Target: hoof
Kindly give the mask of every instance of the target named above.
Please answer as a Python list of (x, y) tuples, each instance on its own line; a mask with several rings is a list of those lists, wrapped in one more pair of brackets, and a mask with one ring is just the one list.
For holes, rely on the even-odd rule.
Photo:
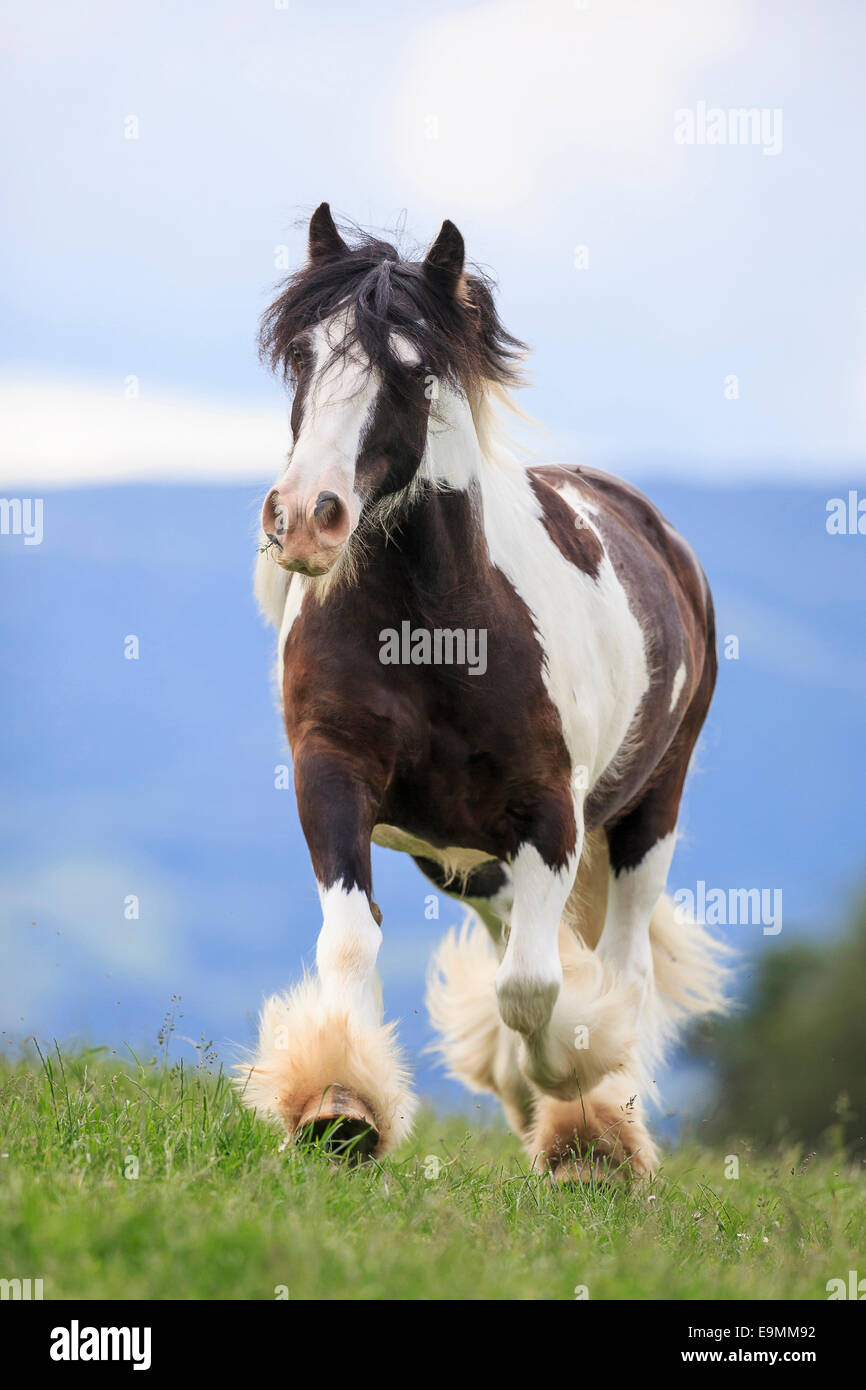
[(331, 1085), (320, 1095), (313, 1098), (303, 1109), (296, 1131), (296, 1139), (308, 1138), (318, 1142), (332, 1155), (353, 1162), (363, 1161), (374, 1152), (379, 1141), (378, 1126), (367, 1106), (349, 1091), (338, 1085)]
[(549, 1174), (555, 1184), (563, 1186), (588, 1186), (604, 1189), (630, 1185), (634, 1181), (646, 1175), (647, 1170), (638, 1165), (634, 1159), (622, 1161), (618, 1164), (610, 1159), (587, 1154), (560, 1161), (550, 1167)]
[(547, 1171), (556, 1183), (606, 1186), (614, 1184), (629, 1184), (634, 1180), (649, 1176), (658, 1167), (659, 1155), (647, 1130), (635, 1095), (630, 1095), (631, 1085), (627, 1078), (611, 1079), (578, 1102), (564, 1103), (545, 1096), (539, 1098), (532, 1129), (527, 1137), (527, 1149), (542, 1171)]

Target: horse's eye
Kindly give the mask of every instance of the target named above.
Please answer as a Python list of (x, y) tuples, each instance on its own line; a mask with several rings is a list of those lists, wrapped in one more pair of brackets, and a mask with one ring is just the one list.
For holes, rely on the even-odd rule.
[(290, 349), (291, 360), (294, 367), (298, 370), (302, 368), (306, 360), (306, 355), (303, 348), (297, 344), (293, 344)]

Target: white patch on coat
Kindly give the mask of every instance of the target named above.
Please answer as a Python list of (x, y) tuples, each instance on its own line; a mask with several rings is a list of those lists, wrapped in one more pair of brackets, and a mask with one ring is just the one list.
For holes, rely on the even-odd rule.
[(408, 366), (419, 366), (421, 361), (419, 352), (412, 342), (398, 331), (392, 331), (389, 335), (389, 346), (391, 351), (400, 362)]
[[(355, 490), (355, 471), (364, 429), (372, 415), (381, 382), (381, 374), (370, 369), (369, 360), (357, 345), (346, 358), (331, 356), (349, 329), (348, 311), (341, 311), (317, 326), (311, 336), (314, 361), (299, 433), (291, 442), (285, 466), (277, 481), (278, 485), (290, 471), (300, 494), (326, 482), (352, 501), (353, 507), (359, 515), (362, 503)], [(264, 532), (260, 533), (253, 589), (261, 611), (280, 633), (279, 663), (291, 623), (296, 617), (309, 584), (303, 576), (293, 576), (277, 564)], [(391, 341), (396, 354), (408, 363), (418, 357), (408, 342), (395, 333)], [(286, 612), (290, 583), (293, 598), (291, 619), (287, 620)]]
[(290, 631), (301, 610), (307, 588), (301, 581), (304, 577), (296, 574), (289, 577), (292, 581), (287, 590), (279, 625), (277, 652), (277, 679), (281, 702), (284, 680), (284, 654)]
[[(530, 611), (544, 658), (542, 673), (551, 699), (559, 713), (573, 768), (587, 768), (587, 792), (591, 790), (623, 746), (650, 682), (643, 632), (605, 549), (596, 578), (583, 572), (563, 555), (545, 528), (541, 505), (532, 489), (527, 471), (517, 461), (503, 453), (492, 467), (486, 459), (480, 473), (485, 533), (491, 560), (505, 574)], [(588, 515), (581, 516), (582, 523), (604, 543)], [(563, 489), (564, 500), (576, 511), (570, 489)]]
[(493, 942), (501, 959), (504, 953), (511, 922), (514, 902), (514, 894), (513, 881), (508, 866), (502, 865), (507, 877), (503, 886), (488, 898), (465, 897), (464, 901), (478, 914)]
[(260, 611), (269, 623), (279, 630), (285, 606), (288, 589), (293, 577), (290, 573), (275, 563), (272, 554), (272, 548), (264, 531), (260, 531), (254, 574), (254, 593)]
[(686, 667), (684, 663), (681, 663), (676, 672), (673, 681), (671, 699), (669, 707), (669, 712), (673, 712), (679, 700), (686, 677)]
[(550, 481), (550, 485), (568, 504), (576, 516), (577, 529), (586, 529), (593, 533), (603, 545), (603, 539), (600, 531), (595, 523), (591, 518), (597, 518), (599, 514), (599, 507), (585, 496), (577, 482), (567, 482), (558, 477)]
[(605, 923), (598, 947), (599, 954), (625, 977), (635, 979), (644, 987), (651, 983), (651, 952), (649, 942), (649, 927), (653, 912), (664, 890), (676, 842), (676, 832), (672, 831), (650, 847), (638, 865), (610, 875)]
[(564, 1053), (549, 1025), (561, 990), (563, 973), (558, 943), (560, 921), (572, 886), (581, 847), (578, 842), (574, 858), (560, 871), (550, 869), (533, 844), (524, 844), (512, 860), (514, 899), (506, 948), (496, 976), (496, 992), (501, 1018), (507, 1027), (522, 1035), (521, 1065), (529, 1080), (546, 1092), (570, 1098), (574, 1092), (573, 1059), (569, 1048)]

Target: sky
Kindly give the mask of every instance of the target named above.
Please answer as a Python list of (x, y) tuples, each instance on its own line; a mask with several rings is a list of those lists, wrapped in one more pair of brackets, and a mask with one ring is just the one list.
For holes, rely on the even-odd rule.
[[(321, 199), (361, 225), (401, 230), (405, 248), (426, 246), (446, 215), (461, 226), (472, 258), (496, 276), (505, 323), (532, 347), (532, 383), (522, 402), (545, 426), (536, 447), (545, 456), (690, 479), (855, 480), (863, 475), (866, 386), (862, 57), (866, 12), (862, 4), (732, 0), (557, 0), (315, 5), (302, 0), (82, 5), (52, 1), (11, 11), (0, 66), (0, 108), (11, 139), (4, 160), (1, 412), (6, 422), (0, 484), (48, 487), (125, 478), (271, 478), (286, 447), (286, 402), (255, 357), (256, 324), (276, 282), (303, 256), (305, 220)], [(707, 114), (743, 108), (764, 117), (745, 143), (709, 143)]]

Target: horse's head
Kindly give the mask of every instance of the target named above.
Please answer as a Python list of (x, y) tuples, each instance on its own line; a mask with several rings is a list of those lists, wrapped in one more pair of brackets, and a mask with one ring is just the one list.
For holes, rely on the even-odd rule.
[(487, 281), (464, 271), (464, 240), (454, 224), (446, 220), (423, 261), (405, 261), (391, 244), (362, 234), (347, 242), (337, 229), (326, 203), (311, 216), (308, 258), (264, 316), (261, 339), (263, 355), (293, 383), (292, 439), (287, 468), (265, 499), (261, 523), (280, 566), (318, 576), (332, 570), (364, 516), (378, 503), (406, 489), (414, 480), (425, 453), (430, 414), (443, 387), (468, 395), (490, 383), (512, 381), (522, 346), (501, 328)]

